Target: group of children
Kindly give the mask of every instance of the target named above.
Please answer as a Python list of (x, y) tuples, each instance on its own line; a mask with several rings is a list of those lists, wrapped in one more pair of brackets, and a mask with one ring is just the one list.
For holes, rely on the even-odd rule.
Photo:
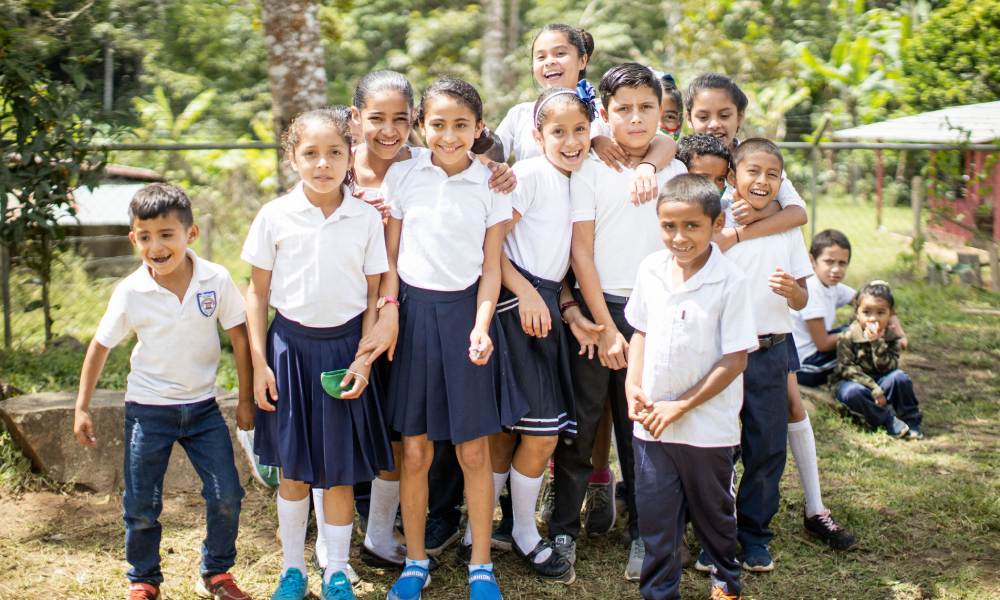
[[(175, 186), (154, 183), (137, 193), (130, 206), (131, 238), (144, 264), (116, 288), (83, 365), (74, 429), (81, 444), (96, 444), (88, 403), (109, 350), (133, 330), (138, 336), (126, 393), (124, 510), (130, 599), (159, 598), (159, 549), (163, 475), (173, 442), (181, 443), (204, 482), (207, 529), (198, 592), (219, 599), (247, 598), (231, 576), (242, 493), (227, 430), (213, 396), (221, 324), (231, 338), (239, 376), (238, 427), (254, 430), (253, 449), (261, 464), (280, 468), (277, 505), (283, 564), (273, 600), (302, 599), (308, 592), (305, 540), (310, 504), (315, 503), (323, 598), (353, 598), (350, 550), (355, 495), (368, 494), (362, 559), (401, 570), (387, 597), (392, 600), (417, 600), (431, 581), (432, 557), (459, 538), (458, 522), (441, 527), (464, 498), (469, 522), (457, 553), (469, 564), (469, 595), (473, 600), (501, 598), (489, 552), (506, 544), (542, 578), (572, 584), (583, 508), (600, 454), (606, 456), (612, 427), (624, 484), (630, 546), (624, 576), (638, 581), (643, 598), (678, 598), (685, 524), (691, 521), (702, 550), (694, 566), (711, 574), (711, 598), (740, 598), (740, 570), (771, 571), (769, 524), (779, 507), (778, 486), (790, 444), (806, 495), (805, 528), (837, 549), (851, 548), (855, 539), (834, 521), (821, 500), (814, 437), (796, 385), (819, 385), (836, 365), (837, 397), (856, 414), (896, 436), (920, 437), (920, 417), (910, 381), (897, 368), (902, 336), (888, 284), (873, 281), (856, 294), (841, 282), (850, 258), (850, 243), (832, 230), (815, 236), (809, 261), (799, 227), (806, 222), (804, 204), (784, 174), (782, 152), (768, 139), (736, 140), (748, 99), (729, 77), (709, 73), (692, 80), (683, 102), (674, 80), (631, 62), (605, 72), (596, 92), (584, 78), (594, 44), (586, 32), (556, 23), (543, 28), (532, 44), (532, 71), (543, 91), (536, 101), (514, 106), (494, 133), (484, 126), (482, 100), (473, 86), (459, 79), (439, 78), (416, 103), (411, 85), (398, 72), (376, 71), (359, 81), (352, 108), (317, 109), (298, 116), (285, 134), (282, 152), (302, 181), (289, 193), (263, 206), (251, 225), (241, 256), (252, 268), (245, 301), (224, 268), (201, 259), (188, 247), (199, 235), (188, 198)], [(549, 463), (553, 469), (547, 539), (537, 529), (536, 508)], [(492, 532), (494, 508), (505, 485), (510, 489), (510, 536)], [(854, 301), (857, 319), (840, 337), (832, 328), (836, 306)], [(415, 120), (427, 147), (407, 146)], [(683, 114), (694, 134), (674, 143)], [(401, 512), (405, 546), (395, 538), (396, 512)], [(743, 460), (744, 474), (736, 492), (736, 459)]]

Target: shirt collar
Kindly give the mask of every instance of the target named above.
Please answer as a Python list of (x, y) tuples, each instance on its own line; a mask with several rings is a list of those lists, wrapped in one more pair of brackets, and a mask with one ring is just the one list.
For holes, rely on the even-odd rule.
[[(449, 178), (451, 179), (462, 180), (477, 184), (482, 184), (488, 181), (490, 173), (489, 169), (477, 159), (473, 159), (469, 167), (461, 172)], [(432, 152), (428, 151), (420, 154), (416, 159), (415, 169), (432, 169), (447, 177), (443, 170), (432, 163)]]
[[(144, 261), (138, 270), (138, 280), (132, 288), (138, 292), (155, 292), (161, 290), (167, 291), (152, 277), (148, 266)], [(204, 262), (191, 248), (186, 248), (186, 256), (191, 258), (193, 266), (192, 281), (204, 281), (212, 278), (213, 274), (212, 271), (205, 267)]]
[[(722, 259), (722, 253), (718, 246), (714, 242), (710, 242), (711, 252), (708, 259), (701, 269), (685, 282), (677, 292), (691, 292), (696, 290), (703, 285), (720, 281), (725, 277), (726, 273), (721, 263)], [(668, 264), (673, 261), (673, 256), (668, 253), (667, 258)]]
[[(329, 219), (336, 220), (353, 216), (361, 215), (363, 211), (364, 202), (356, 197), (354, 195), (348, 186), (342, 185), (343, 200), (341, 206), (331, 215)], [(289, 209), (294, 212), (306, 212), (312, 210), (318, 210), (316, 206), (309, 201), (304, 192), (304, 184), (300, 181), (289, 193), (290, 202)]]

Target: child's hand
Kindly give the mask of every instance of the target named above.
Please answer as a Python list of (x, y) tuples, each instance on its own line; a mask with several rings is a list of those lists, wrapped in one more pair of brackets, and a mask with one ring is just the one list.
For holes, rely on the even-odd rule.
[(866, 340), (870, 341), (874, 341), (881, 338), (885, 332), (880, 323), (876, 320), (873, 320), (863, 323), (863, 334)]
[(789, 305), (796, 304), (801, 296), (801, 288), (798, 284), (797, 280), (790, 274), (784, 271), (780, 268), (776, 268), (774, 272), (769, 276), (768, 285), (774, 293), (787, 299)]
[(872, 392), (873, 399), (876, 405), (880, 407), (885, 407), (887, 404), (887, 400), (882, 390), (879, 389)]
[(470, 335), (470, 340), (469, 357), (471, 362), (479, 366), (486, 365), (493, 351), (493, 344), (487, 332), (476, 329), (473, 329)]
[(680, 419), (686, 412), (682, 407), (681, 403), (672, 401), (655, 402), (652, 407), (646, 412), (645, 416), (642, 420), (643, 427), (654, 437), (660, 437), (666, 427)]
[(249, 400), (244, 402), (242, 399), (238, 403), (236, 409), (236, 422), (239, 429), (246, 431), (254, 429), (255, 421), (255, 407), (253, 402)]
[(581, 310), (576, 306), (572, 306), (564, 311), (563, 317), (567, 322), (572, 333), (580, 346), (579, 356), (586, 354), (589, 360), (593, 359), (597, 351), (597, 347), (599, 339), (599, 334), (605, 329), (605, 325), (598, 325), (584, 316)]
[(757, 211), (745, 200), (741, 198), (737, 198), (732, 201), (731, 210), (733, 218), (740, 226), (745, 226), (757, 220)]
[(596, 153), (599, 159), (603, 161), (607, 166), (619, 172), (621, 172), (623, 166), (629, 166), (629, 158), (627, 154), (612, 138), (605, 136), (596, 136), (591, 141), (591, 147)]
[(77, 409), (74, 416), (73, 432), (77, 440), (82, 446), (93, 448), (97, 446), (97, 440), (94, 434), (94, 430), (91, 416), (88, 411)]
[(340, 386), (343, 391), (350, 386), (352, 387), (341, 392), (340, 399), (349, 400), (359, 398), (368, 385), (369, 381), (371, 368), (365, 359), (368, 357), (361, 356), (356, 358), (348, 368), (348, 372), (343, 378)]
[(395, 305), (387, 303), (380, 311), (376, 322), (367, 335), (360, 340), (358, 349), (355, 358), (366, 356), (366, 366), (370, 367), (380, 355), (387, 352), (388, 359), (392, 362), (398, 338), (398, 309)]
[(488, 167), (492, 173), (492, 175), (488, 183), (491, 190), (497, 193), (506, 194), (510, 194), (515, 190), (517, 182), (515, 174), (508, 164), (494, 161), (488, 158), (484, 155), (471, 155), (479, 159), (481, 163)]
[(724, 252), (736, 245), (738, 242), (737, 232), (736, 228), (728, 227), (723, 227), (719, 233), (713, 235), (713, 240), (719, 247), (722, 252)]
[(619, 370), (627, 367), (628, 342), (616, 327), (611, 329), (606, 329), (599, 334), (598, 347), (598, 356), (602, 365), (613, 370)]
[(626, 383), (625, 391), (628, 408), (628, 416), (631, 421), (640, 422), (646, 417), (647, 411), (651, 408), (653, 404), (642, 390), (641, 386), (631, 383)]
[(658, 198), (659, 192), (658, 183), (654, 166), (649, 163), (641, 163), (636, 168), (636, 174), (632, 183), (631, 196), (631, 201), (633, 205), (638, 206)]
[(389, 218), (390, 214), (390, 208), (383, 197), (379, 197), (372, 195), (372, 197), (368, 197), (368, 191), (361, 189), (355, 190), (355, 196), (369, 204), (378, 210), (383, 220)]
[(522, 328), (527, 335), (541, 338), (546, 337), (551, 329), (552, 323), (550, 311), (538, 292), (533, 287), (530, 291), (518, 297), (518, 309)]
[(257, 406), (262, 410), (269, 412), (273, 412), (277, 409), (272, 402), (278, 401), (278, 395), (275, 376), (271, 368), (266, 366), (261, 369), (254, 368), (253, 372), (254, 390), (254, 398)]

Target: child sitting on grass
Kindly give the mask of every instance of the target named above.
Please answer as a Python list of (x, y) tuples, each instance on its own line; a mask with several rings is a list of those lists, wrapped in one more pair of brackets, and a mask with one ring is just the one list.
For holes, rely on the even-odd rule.
[(887, 282), (876, 280), (865, 285), (858, 293), (854, 301), (856, 316), (848, 329), (840, 334), (837, 345), (836, 398), (853, 414), (873, 428), (883, 427), (890, 436), (897, 438), (920, 439), (924, 438), (921, 428), (922, 417), (909, 375), (898, 368), (900, 350), (900, 336), (889, 324), (895, 314), (893, 294)]

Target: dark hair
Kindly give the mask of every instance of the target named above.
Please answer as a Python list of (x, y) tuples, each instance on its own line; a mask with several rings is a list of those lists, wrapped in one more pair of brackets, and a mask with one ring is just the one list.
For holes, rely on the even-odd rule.
[(647, 67), (635, 62), (628, 62), (613, 67), (606, 72), (599, 82), (599, 89), (603, 105), (607, 111), (610, 99), (622, 87), (638, 88), (643, 86), (649, 87), (656, 97), (658, 101), (662, 101), (662, 89), (659, 82), (651, 70)]
[(818, 233), (813, 237), (810, 248), (810, 255), (817, 260), (826, 248), (837, 246), (848, 250), (848, 261), (851, 255), (851, 245), (846, 235), (839, 230), (831, 229), (827, 229)]
[[(552, 23), (543, 27), (536, 35), (532, 42), (531, 48), (532, 56), (534, 51), (534, 47), (537, 40), (543, 33), (551, 31), (557, 31), (564, 34), (568, 42), (576, 48), (580, 57), (587, 57), (588, 61), (593, 54), (595, 46), (594, 40), (591, 34), (582, 29), (575, 28), (565, 24), (559, 23)], [(586, 78), (586, 67), (578, 72), (578, 80)]]
[(657, 202), (657, 207), (666, 202), (679, 202), (700, 206), (705, 215), (713, 222), (721, 215), (721, 196), (718, 188), (702, 175), (686, 173), (677, 176), (668, 181), (661, 190)]
[(556, 106), (562, 104), (570, 104), (578, 108), (589, 121), (592, 121), (594, 117), (588, 104), (581, 99), (575, 90), (567, 88), (555, 87), (557, 88), (550, 88), (541, 93), (535, 103), (533, 108), (534, 124), (540, 132), (551, 111)]
[(678, 88), (675, 80), (671, 73), (663, 73), (659, 78), (664, 98), (668, 97), (672, 99), (678, 108), (679, 118), (683, 124), (684, 105), (682, 93)]
[(731, 155), (729, 151), (718, 138), (709, 134), (699, 133), (683, 137), (678, 143), (677, 150), (677, 159), (681, 161), (686, 167), (690, 168), (690, 161), (698, 156), (716, 156), (722, 159), (728, 164), (731, 162)]
[(353, 105), (360, 110), (364, 107), (371, 95), (380, 91), (389, 90), (399, 92), (405, 99), (410, 109), (414, 107), (414, 92), (412, 86), (405, 76), (397, 72), (389, 70), (377, 70), (367, 74), (358, 82), (353, 95)]
[(894, 310), (894, 298), (888, 282), (881, 280), (873, 280), (862, 287), (856, 294), (853, 304), (855, 309), (860, 305), (861, 297), (868, 296), (884, 299), (888, 304), (890, 309)]
[[(333, 125), (337, 132), (347, 145), (349, 155), (353, 141), (350, 132), (350, 125), (351, 113), (350, 108), (342, 105), (334, 105), (329, 107), (310, 110), (297, 115), (282, 135), (281, 144), (283, 159), (290, 162), (293, 158), (295, 150), (301, 140), (302, 134), (307, 124), (313, 122)], [(342, 183), (350, 187), (354, 181), (352, 169), (348, 169), (345, 179)]]
[(189, 198), (183, 189), (175, 185), (164, 183), (151, 183), (137, 191), (130, 202), (128, 209), (130, 225), (134, 225), (135, 220), (142, 220), (155, 219), (173, 213), (186, 229), (191, 227), (194, 221), (191, 203)]
[[(480, 96), (476, 88), (464, 80), (448, 77), (443, 77), (436, 80), (426, 89), (421, 97), (417, 113), (417, 122), (423, 124), (426, 114), (426, 106), (428, 101), (436, 95), (447, 95), (459, 101), (470, 109), (474, 114), (477, 123), (483, 121), (483, 104)], [(474, 154), (483, 154), (493, 146), (492, 134), (488, 128), (484, 127), (483, 131), (474, 141), (471, 150)]]
[(729, 77), (723, 74), (710, 72), (699, 75), (688, 85), (685, 107), (688, 113), (691, 113), (695, 96), (703, 90), (720, 89), (727, 91), (737, 109), (738, 114), (744, 114), (749, 102), (748, 98), (736, 83)]
[(735, 149), (732, 154), (732, 165), (734, 170), (742, 160), (752, 153), (763, 152), (778, 158), (783, 168), (784, 164), (783, 156), (777, 145), (772, 141), (762, 138), (751, 138), (741, 142)]

